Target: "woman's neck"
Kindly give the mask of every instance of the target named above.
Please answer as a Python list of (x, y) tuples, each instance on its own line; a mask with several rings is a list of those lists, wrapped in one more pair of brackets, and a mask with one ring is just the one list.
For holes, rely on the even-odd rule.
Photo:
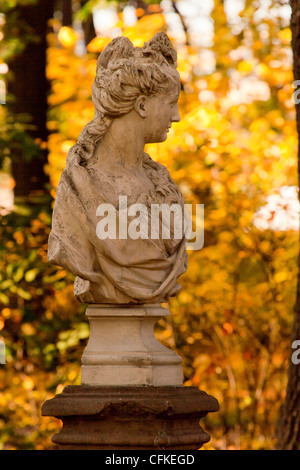
[(145, 143), (141, 126), (141, 122), (136, 122), (137, 118), (132, 112), (123, 117), (113, 120), (109, 128), (100, 142), (96, 147), (95, 156), (99, 156), (99, 162), (101, 162), (101, 167), (104, 167), (112, 172), (120, 170), (132, 171), (134, 173), (139, 173), (142, 169), (144, 150)]

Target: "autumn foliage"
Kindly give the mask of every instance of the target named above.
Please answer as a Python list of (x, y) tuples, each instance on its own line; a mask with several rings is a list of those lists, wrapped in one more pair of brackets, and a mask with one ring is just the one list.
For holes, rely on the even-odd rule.
[[(41, 404), (68, 384), (80, 384), (80, 360), (89, 332), (83, 307), (73, 297), (73, 275), (46, 262), (47, 243), (56, 188), (70, 148), (76, 141), (84, 125), (93, 118), (91, 91), (98, 55), (116, 33), (126, 35), (137, 47), (150, 39), (156, 31), (166, 30), (178, 52), (178, 67), (182, 82), (180, 102), (181, 121), (173, 125), (166, 143), (149, 145), (147, 150), (151, 157), (165, 165), (182, 191), (186, 203), (205, 204), (205, 237), (203, 249), (189, 252), (189, 271), (181, 278), (182, 290), (169, 304), (173, 320), (162, 320), (157, 326), (157, 335), (167, 346), (174, 347), (182, 358), (186, 385), (196, 386), (219, 399), (220, 411), (207, 417), (204, 425), (213, 436), (206, 449), (272, 449), (275, 441), (275, 430), (280, 405), (284, 400), (287, 366), (291, 351), (290, 339), (297, 274), (298, 233), (291, 220), (296, 183), (297, 136), (292, 95), (294, 91), (289, 27), (275, 0), (258, 15), (260, 2), (246, 1), (239, 15), (240, 27), (228, 20), (222, 0), (215, 0), (211, 15), (214, 31), (210, 44), (195, 45), (187, 32), (179, 37), (169, 31), (164, 14), (157, 7), (148, 15), (139, 11), (136, 25), (127, 27), (119, 10), (119, 21), (106, 36), (98, 36), (87, 45), (88, 50), (78, 53), (78, 32), (53, 19), (49, 36), (47, 76), (51, 84), (47, 125), (50, 133), (47, 144), (50, 155), (45, 170), (50, 178), (52, 203), (29, 206), (16, 206), (14, 211), (3, 215), (0, 231), (0, 328), (7, 352), (6, 366), (0, 366), (0, 446), (5, 449), (47, 449), (50, 445), (50, 437), (59, 427), (57, 420), (40, 417)], [(0, 134), (5, 125), (5, 110), (0, 107)]]

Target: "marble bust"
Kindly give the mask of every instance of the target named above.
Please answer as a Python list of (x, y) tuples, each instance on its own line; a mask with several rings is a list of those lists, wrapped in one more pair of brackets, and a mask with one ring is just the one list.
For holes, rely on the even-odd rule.
[(48, 257), (49, 262), (63, 267), (75, 274), (74, 293), (79, 301), (91, 304), (148, 304), (165, 302), (180, 291), (178, 279), (187, 269), (186, 239), (184, 233), (181, 238), (155, 238), (99, 239), (96, 232), (98, 221), (97, 208), (102, 204), (111, 204), (115, 209), (118, 218), (121, 209), (119, 205), (120, 196), (127, 196), (128, 206), (137, 203), (149, 208), (152, 204), (177, 204), (184, 213), (184, 203), (182, 194), (164, 166), (154, 161), (144, 151), (145, 144), (165, 141), (172, 123), (179, 121), (178, 100), (180, 89), (180, 78), (176, 66), (177, 56), (166, 33), (158, 33), (142, 47), (135, 47), (127, 37), (114, 38), (99, 56), (92, 94), (95, 111), (94, 119), (83, 129), (76, 144), (71, 148), (58, 186), (51, 231), (49, 238)]

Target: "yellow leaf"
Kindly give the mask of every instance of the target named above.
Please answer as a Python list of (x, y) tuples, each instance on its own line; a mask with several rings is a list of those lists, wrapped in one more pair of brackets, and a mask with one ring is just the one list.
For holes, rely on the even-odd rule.
[(96, 37), (88, 44), (87, 49), (90, 52), (100, 52), (108, 45), (111, 40), (111, 38), (100, 37)]
[(23, 381), (23, 385), (24, 389), (29, 391), (33, 389), (34, 388), (34, 384), (33, 380), (29, 377), (25, 377), (27, 378)]
[(253, 67), (253, 62), (249, 61), (241, 61), (238, 65), (238, 71), (242, 73), (250, 73), (252, 71)]
[(287, 272), (279, 272), (275, 274), (274, 277), (275, 282), (279, 282), (278, 283), (288, 280), (286, 279), (289, 279), (289, 273)]
[(68, 141), (64, 141), (61, 146), (62, 151), (67, 154), (71, 147), (75, 145), (77, 143), (73, 140), (66, 140)]
[(137, 24), (139, 29), (143, 31), (148, 30), (152, 32), (161, 28), (165, 25), (165, 18), (163, 14), (158, 13), (158, 14), (147, 15), (142, 17), (138, 22)]
[(290, 44), (292, 37), (291, 29), (290, 28), (286, 28), (282, 30), (278, 33), (278, 38), (280, 39), (283, 44)]
[(78, 35), (72, 28), (64, 26), (62, 27), (61, 27), (58, 34), (58, 38), (61, 43), (64, 47), (73, 47), (78, 38)]
[(27, 336), (31, 336), (35, 334), (36, 333), (36, 329), (29, 323), (24, 323), (21, 327), (23, 333)]

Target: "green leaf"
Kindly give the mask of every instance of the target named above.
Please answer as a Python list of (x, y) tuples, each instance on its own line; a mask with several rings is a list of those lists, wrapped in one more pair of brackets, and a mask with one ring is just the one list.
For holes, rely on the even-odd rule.
[(33, 281), (36, 277), (39, 271), (39, 269), (37, 268), (33, 268), (25, 273), (25, 281), (29, 283)]
[(0, 293), (0, 302), (1, 302), (6, 305), (10, 304), (9, 303), (9, 299), (8, 296), (2, 293)]
[(13, 280), (17, 283), (22, 279), (24, 275), (24, 271), (23, 267), (19, 267), (13, 275)]
[(19, 296), (25, 300), (31, 300), (32, 297), (30, 293), (21, 288), (17, 288), (16, 291), (16, 292)]

